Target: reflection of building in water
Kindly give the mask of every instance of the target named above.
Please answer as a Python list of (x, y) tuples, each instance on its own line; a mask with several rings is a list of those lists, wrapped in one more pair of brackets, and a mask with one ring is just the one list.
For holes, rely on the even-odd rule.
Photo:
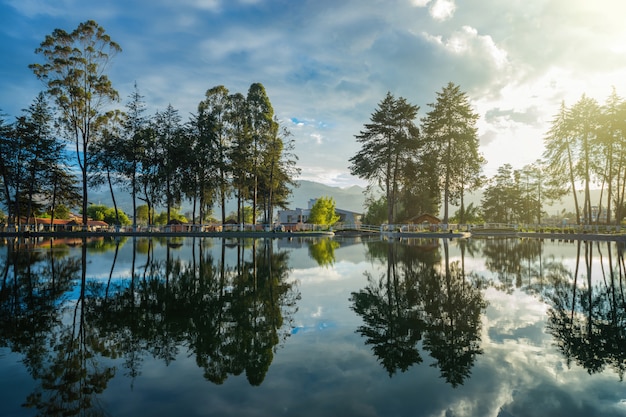
[[(307, 223), (310, 215), (311, 210), (317, 199), (310, 199), (308, 203), (308, 208), (304, 209), (300, 208), (296, 208), (295, 210), (278, 210), (278, 222), (283, 225), (293, 228), (300, 224)], [(359, 225), (361, 222), (361, 214), (347, 210), (344, 210), (339, 208), (335, 208), (336, 214), (340, 217), (339, 222), (352, 225)]]

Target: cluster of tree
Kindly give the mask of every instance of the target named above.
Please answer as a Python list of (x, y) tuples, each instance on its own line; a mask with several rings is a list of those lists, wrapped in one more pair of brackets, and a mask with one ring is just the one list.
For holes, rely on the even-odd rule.
[(448, 205), (459, 203), (463, 213), (465, 193), (478, 188), (483, 180), (481, 173), (485, 161), (479, 151), (476, 123), (478, 115), (472, 111), (467, 95), (456, 84), (450, 83), (437, 93), (437, 101), (429, 105), (432, 109), (421, 122), (421, 130), (417, 125), (416, 120), (419, 107), (411, 104), (403, 97), (395, 98), (391, 93), (387, 94), (371, 117), (371, 123), (365, 124), (365, 129), (355, 136), (362, 147), (350, 160), (352, 174), (369, 181), (371, 187), (378, 186), (382, 192), (382, 199), (370, 201), (372, 210), (365, 215), (373, 224), (379, 219), (381, 211), (386, 209), (386, 221), (390, 224), (409, 219), (424, 212), (438, 213), (443, 197), (444, 211), (444, 224), (449, 222)]
[[(540, 223), (545, 215), (544, 204), (568, 194), (574, 198), (575, 222), (586, 224), (620, 224), (626, 215), (625, 206), (626, 184), (626, 103), (614, 90), (603, 105), (584, 95), (577, 103), (568, 108), (563, 102), (544, 139), (545, 147), (543, 158), (516, 171), (509, 163), (500, 167), (485, 189), (482, 203), (483, 217), (491, 222), (509, 222)], [(592, 201), (590, 189), (600, 186), (599, 201)], [(583, 202), (579, 201), (578, 192), (583, 191)]]
[[(574, 105), (568, 108), (563, 103), (546, 136), (543, 158), (520, 169), (515, 169), (509, 164), (502, 165), (493, 177), (488, 180), (481, 174), (485, 159), (480, 155), (476, 126), (478, 115), (471, 110), (467, 95), (450, 82), (437, 96), (437, 102), (429, 105), (432, 109), (421, 122), (421, 130), (416, 123), (418, 107), (388, 93), (356, 140), (363, 144), (361, 150), (350, 159), (352, 173), (370, 181), (370, 186), (379, 186), (383, 196), (368, 198), (365, 222), (374, 224), (405, 221), (424, 212), (438, 213), (443, 200), (444, 208), (443, 221), (464, 223), (473, 221), (541, 223), (545, 215), (544, 205), (569, 194), (574, 198), (576, 223), (592, 224), (601, 222), (619, 224), (626, 215), (626, 102), (613, 91), (603, 106), (585, 95)], [(464, 195), (485, 185), (482, 207), (464, 206)], [(599, 201), (591, 202), (591, 186), (601, 188)], [(460, 206), (453, 218), (448, 217), (448, 204)], [(577, 187), (583, 187), (584, 201), (579, 205)]]
[[(45, 82), (47, 95), (55, 100), (56, 108), (52, 109), (42, 92), (33, 105), (13, 124), (0, 120), (0, 166), (5, 203), (9, 217), (18, 221), (23, 212), (30, 214), (46, 209), (53, 213), (57, 204), (82, 205), (83, 223), (88, 219), (88, 188), (107, 185), (111, 191), (114, 207), (118, 211), (113, 189), (115, 184), (121, 185), (133, 195), (133, 224), (137, 223), (137, 198), (145, 203), (150, 214), (156, 206), (165, 207), (168, 221), (172, 212), (185, 198), (192, 203), (194, 220), (204, 221), (216, 203), (222, 206), (222, 222), (226, 219), (225, 200), (233, 195), (237, 198), (238, 218), (243, 220), (245, 203), (250, 202), (254, 220), (272, 221), (274, 207), (285, 207), (298, 170), (289, 131), (278, 123), (263, 84), (253, 83), (245, 96), (239, 93), (231, 94), (223, 85), (209, 89), (194, 115), (185, 123), (172, 105), (150, 117), (146, 115), (146, 106), (136, 85), (124, 111), (112, 108), (119, 96), (106, 75), (106, 68), (113, 56), (122, 50), (97, 23), (91, 20), (80, 24), (71, 34), (59, 29), (46, 37), (37, 51), (43, 58), (43, 63), (30, 66), (37, 77)], [(65, 153), (65, 143), (57, 137), (57, 133), (74, 143), (82, 184), (82, 197), (76, 185), (80, 183), (74, 174)]]
[[(544, 139), (546, 148), (544, 156), (547, 162), (547, 172), (562, 189), (569, 189), (575, 200), (576, 219), (586, 224), (599, 223), (599, 217), (592, 214), (604, 211), (607, 215), (606, 224), (620, 223), (626, 215), (625, 205), (626, 185), (626, 102), (613, 90), (604, 105), (600, 105), (597, 101), (584, 95), (573, 106), (569, 107), (562, 103), (558, 113), (553, 119), (551, 128)], [(600, 185), (601, 191), (599, 202), (591, 202), (591, 184)], [(577, 196), (577, 188), (582, 185), (584, 192), (582, 211)], [(592, 205), (597, 205), (599, 210), (592, 210)], [(606, 208), (601, 204), (606, 200)]]

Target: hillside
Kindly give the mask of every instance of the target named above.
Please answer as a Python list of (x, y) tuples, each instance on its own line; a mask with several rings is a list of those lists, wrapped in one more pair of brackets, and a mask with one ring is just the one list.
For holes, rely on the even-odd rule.
[[(289, 207), (290, 209), (307, 208), (309, 199), (325, 196), (331, 197), (335, 200), (337, 208), (360, 213), (364, 212), (365, 197), (363, 193), (364, 188), (356, 186), (346, 188), (334, 187), (311, 181), (298, 181), (298, 186), (292, 190)], [(560, 201), (544, 207), (545, 211), (550, 215), (554, 215), (563, 211), (574, 212), (574, 198), (567, 196)], [(128, 214), (132, 214), (132, 201), (129, 193), (117, 189), (116, 194), (117, 205)], [(90, 201), (96, 204), (113, 205), (110, 194), (108, 190), (90, 191)], [(465, 205), (472, 203), (476, 206), (481, 205), (482, 192), (478, 191), (465, 197)], [(592, 205), (596, 205), (599, 200), (600, 190), (591, 190)], [(233, 212), (236, 208), (234, 200), (227, 203), (227, 213)], [(182, 213), (191, 212), (191, 207), (187, 201), (182, 208)], [(449, 216), (454, 215), (458, 208), (450, 205), (449, 210)], [(578, 196), (580, 205), (582, 203), (583, 195), (581, 191)], [(443, 216), (443, 206), (439, 215)], [(139, 200), (137, 204), (143, 204)]]
[[(298, 181), (298, 186), (293, 189), (289, 207), (290, 209), (303, 208), (307, 208), (309, 199), (325, 196), (331, 197), (335, 200), (337, 208), (362, 213), (365, 197), (363, 193), (364, 189), (358, 186), (354, 186), (346, 188), (333, 187), (310, 181)], [(107, 188), (102, 190), (90, 191), (89, 199), (91, 203), (97, 204), (101, 204), (112, 207), (113, 205), (112, 198)], [(115, 192), (115, 197), (118, 207), (128, 214), (132, 214), (132, 200), (130, 194), (123, 190), (117, 189)], [(236, 204), (234, 200), (227, 202), (227, 213), (236, 210)], [(192, 208), (189, 202), (185, 202), (181, 210), (183, 213), (190, 212)], [(138, 200), (137, 205), (144, 203)]]

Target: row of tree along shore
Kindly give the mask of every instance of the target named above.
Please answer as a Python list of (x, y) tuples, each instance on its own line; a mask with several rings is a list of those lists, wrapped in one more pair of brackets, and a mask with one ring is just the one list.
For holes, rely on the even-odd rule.
[[(621, 225), (626, 216), (626, 102), (613, 90), (603, 106), (585, 95), (571, 107), (562, 104), (544, 138), (545, 149), (542, 158), (517, 170), (508, 163), (500, 166), (493, 178), (486, 178), (482, 172), (486, 161), (480, 151), (476, 123), (480, 116), (473, 111), (467, 94), (452, 82), (436, 94), (436, 102), (429, 104), (430, 110), (418, 125), (416, 121), (419, 108), (401, 97), (397, 98), (390, 93), (382, 100), (364, 128), (356, 137), (362, 149), (350, 159), (352, 174), (369, 181), (373, 188), (379, 186), (383, 194), (378, 198), (370, 197), (364, 221), (373, 224), (404, 222), (421, 213), (439, 213), (443, 202), (443, 222), (476, 223), (490, 222), (543, 224), (548, 220), (559, 223)], [(545, 206), (566, 196), (573, 197), (574, 203), (571, 213), (564, 211), (549, 219)], [(482, 190), (481, 207), (464, 203), (469, 192)], [(592, 200), (592, 189), (600, 189), (598, 200)], [(449, 205), (460, 207), (453, 216), (449, 215)]]
[[(36, 51), (42, 61), (29, 66), (46, 87), (12, 124), (0, 116), (0, 169), (3, 206), (8, 210), (8, 222), (20, 226), (24, 219), (47, 215), (53, 220), (78, 207), (86, 230), (89, 218), (89, 188), (102, 186), (110, 188), (116, 224), (123, 225), (113, 189), (121, 188), (132, 196), (133, 209), (131, 225), (138, 225), (138, 207), (147, 207), (147, 224), (155, 224), (156, 207), (166, 209), (163, 221), (168, 224), (184, 201), (192, 203), (191, 223), (203, 224), (212, 219), (215, 206), (221, 209), (221, 223), (227, 223), (226, 200), (236, 199), (235, 221), (271, 224), (276, 208), (286, 208), (299, 171), (294, 142), (289, 131), (279, 123), (262, 83), (252, 83), (246, 95), (231, 92), (221, 84), (207, 90), (196, 111), (186, 122), (172, 106), (147, 116), (145, 102), (136, 84), (123, 110), (114, 108), (120, 97), (105, 73), (109, 64), (121, 48), (94, 20), (88, 20), (69, 33), (59, 28), (47, 36)], [(613, 91), (603, 106), (585, 95), (573, 106), (562, 105), (545, 137), (543, 158), (518, 170), (505, 163), (493, 178), (486, 178), (476, 124), (480, 117), (472, 108), (468, 95), (451, 81), (439, 92), (424, 119), (418, 120), (419, 107), (388, 92), (356, 138), (362, 149), (349, 159), (351, 173), (369, 182), (364, 221), (371, 224), (392, 224), (405, 222), (422, 213), (439, 213), (443, 204), (443, 223), (542, 223), (546, 216), (545, 205), (570, 193), (574, 199), (574, 212), (560, 214), (575, 224), (621, 224), (626, 214), (626, 102)], [(481, 206), (465, 205), (467, 193), (483, 190)], [(600, 199), (592, 202), (591, 186), (601, 187)], [(68, 156), (68, 140), (75, 149), (75, 158)], [(453, 216), (449, 212), (449, 206), (461, 207)], [(579, 187), (585, 194), (578, 202)]]

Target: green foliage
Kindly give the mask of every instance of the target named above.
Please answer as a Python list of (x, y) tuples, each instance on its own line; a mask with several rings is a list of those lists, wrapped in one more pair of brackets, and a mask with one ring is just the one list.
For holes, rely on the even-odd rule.
[[(159, 225), (164, 225), (168, 223), (167, 212), (161, 212), (155, 216), (154, 220), (154, 224)], [(172, 209), (170, 212), (170, 220), (177, 220), (183, 223), (188, 223), (188, 219), (182, 214), (177, 211)]]
[(99, 221), (103, 221), (111, 225), (118, 224), (118, 218), (120, 225), (127, 225), (131, 224), (131, 222), (127, 215), (122, 211), (118, 210), (117, 216), (114, 208), (101, 205), (91, 204), (87, 209), (87, 216), (92, 219)]
[[(55, 206), (54, 213), (54, 217), (57, 219), (69, 219), (71, 213), (70, 209), (66, 206), (62, 204)], [(51, 216), (51, 213), (46, 213), (50, 216)]]
[(419, 147), (419, 130), (415, 122), (419, 108), (411, 104), (403, 97), (395, 98), (389, 91), (386, 96), (379, 104), (377, 110), (371, 115), (371, 123), (365, 124), (365, 129), (355, 136), (357, 141), (361, 144), (361, 149), (350, 160), (350, 170), (352, 174), (367, 180), (373, 185), (378, 185), (384, 194), (388, 203), (387, 219), (389, 223), (394, 223), (396, 212), (396, 206), (399, 196), (399, 192), (405, 181), (412, 181), (404, 173), (407, 167), (417, 157), (416, 153)]
[(336, 214), (335, 209), (335, 202), (333, 198), (324, 196), (317, 199), (311, 209), (308, 219), (309, 223), (329, 226), (335, 223), (339, 220), (340, 216)]
[[(243, 223), (250, 224), (253, 222), (253, 212), (252, 207), (248, 206), (244, 206), (243, 211)], [(237, 212), (230, 212), (226, 218), (227, 222), (229, 220), (233, 220), (237, 222), (239, 222), (237, 214)]]
[(479, 115), (473, 111), (466, 93), (461, 91), (460, 87), (451, 82), (437, 93), (437, 102), (429, 104), (432, 109), (422, 123), (422, 131), (425, 138), (425, 157), (430, 158), (434, 165), (431, 175), (437, 175), (439, 186), (443, 193), (444, 213), (443, 223), (448, 223), (448, 205), (462, 199), (465, 192), (473, 190), (479, 187), (482, 181), (481, 171), (485, 161), (483, 157), (479, 152), (479, 142), (476, 125)]
[(35, 51), (43, 57), (43, 63), (33, 64), (29, 66), (37, 77), (46, 83), (49, 94), (55, 98), (61, 115), (60, 120), (67, 136), (75, 141), (77, 161), (81, 170), (83, 187), (82, 205), (83, 221), (86, 221), (88, 201), (88, 165), (84, 161), (90, 157), (90, 145), (99, 126), (106, 117), (104, 109), (110, 102), (117, 100), (119, 94), (113, 87), (104, 70), (112, 57), (121, 50), (120, 46), (111, 40), (110, 36), (93, 19), (82, 23), (73, 31), (69, 33), (61, 29), (56, 29), (49, 35), (45, 39)]
[(363, 223), (371, 225), (379, 225), (385, 223), (387, 220), (387, 202), (385, 197), (382, 196), (376, 200), (372, 199), (367, 202), (367, 210), (363, 218)]
[(335, 256), (334, 251), (340, 246), (339, 242), (338, 242), (333, 239), (324, 238), (316, 241), (309, 244), (309, 256), (317, 262), (319, 266), (332, 266), (335, 261)]
[(460, 208), (456, 211), (454, 215), (450, 220), (451, 223), (476, 224), (484, 223), (483, 216), (480, 207), (476, 206), (471, 202), (465, 209), (464, 211)]

